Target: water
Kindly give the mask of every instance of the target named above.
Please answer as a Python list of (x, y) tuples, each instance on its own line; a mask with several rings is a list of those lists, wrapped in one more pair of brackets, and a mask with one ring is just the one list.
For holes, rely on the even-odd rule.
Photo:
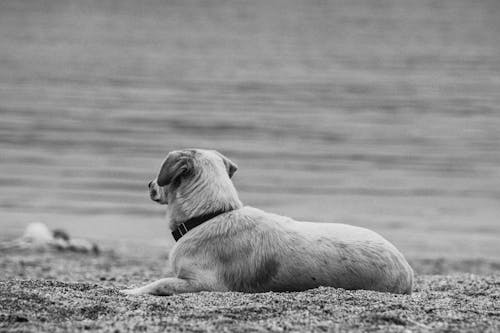
[[(27, 222), (40, 219), (93, 237), (128, 238), (157, 236), (159, 230), (166, 235), (161, 219), (162, 208), (149, 201), (146, 186), (168, 151), (184, 147), (207, 147), (219, 150), (241, 166), (234, 180), (243, 202), (300, 219), (344, 222), (370, 227), (383, 233), (408, 253), (430, 255), (497, 256), (500, 227), (500, 6), (497, 1), (148, 1), (73, 1), (1, 1), (0, 8), (0, 225), (5, 235), (19, 232)], [(140, 227), (151, 223), (149, 234)]]

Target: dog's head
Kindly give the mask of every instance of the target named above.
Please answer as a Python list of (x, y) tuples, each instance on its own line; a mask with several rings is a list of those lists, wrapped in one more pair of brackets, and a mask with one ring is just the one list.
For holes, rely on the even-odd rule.
[(162, 164), (157, 177), (148, 184), (150, 195), (152, 200), (161, 204), (168, 204), (171, 196), (181, 188), (188, 189), (196, 187), (203, 183), (212, 182), (215, 186), (219, 182), (227, 182), (237, 170), (237, 165), (226, 157), (215, 150), (189, 149), (184, 149), (170, 152)]

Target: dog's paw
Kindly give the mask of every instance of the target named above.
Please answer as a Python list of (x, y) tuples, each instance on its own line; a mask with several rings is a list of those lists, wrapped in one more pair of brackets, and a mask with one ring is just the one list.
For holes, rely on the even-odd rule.
[(120, 293), (128, 295), (139, 295), (143, 294), (143, 293), (140, 288), (135, 288), (133, 289), (124, 289), (120, 290)]

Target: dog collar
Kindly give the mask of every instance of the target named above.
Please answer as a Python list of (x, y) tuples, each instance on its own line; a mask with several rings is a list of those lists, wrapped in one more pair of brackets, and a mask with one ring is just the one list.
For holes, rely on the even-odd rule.
[(176, 242), (190, 230), (215, 217), (219, 215), (228, 212), (224, 210), (220, 210), (222, 211), (218, 211), (211, 213), (200, 215), (189, 219), (183, 223), (179, 225), (176, 229), (172, 231), (172, 234)]

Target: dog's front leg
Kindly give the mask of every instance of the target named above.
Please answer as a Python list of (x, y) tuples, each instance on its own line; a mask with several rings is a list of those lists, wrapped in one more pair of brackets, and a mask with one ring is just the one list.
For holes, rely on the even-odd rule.
[(141, 295), (148, 294), (160, 296), (166, 296), (174, 294), (182, 293), (197, 292), (202, 290), (201, 286), (197, 285), (197, 284), (187, 280), (174, 277), (169, 277), (161, 279), (149, 284), (138, 288), (122, 290), (123, 293), (130, 295)]

